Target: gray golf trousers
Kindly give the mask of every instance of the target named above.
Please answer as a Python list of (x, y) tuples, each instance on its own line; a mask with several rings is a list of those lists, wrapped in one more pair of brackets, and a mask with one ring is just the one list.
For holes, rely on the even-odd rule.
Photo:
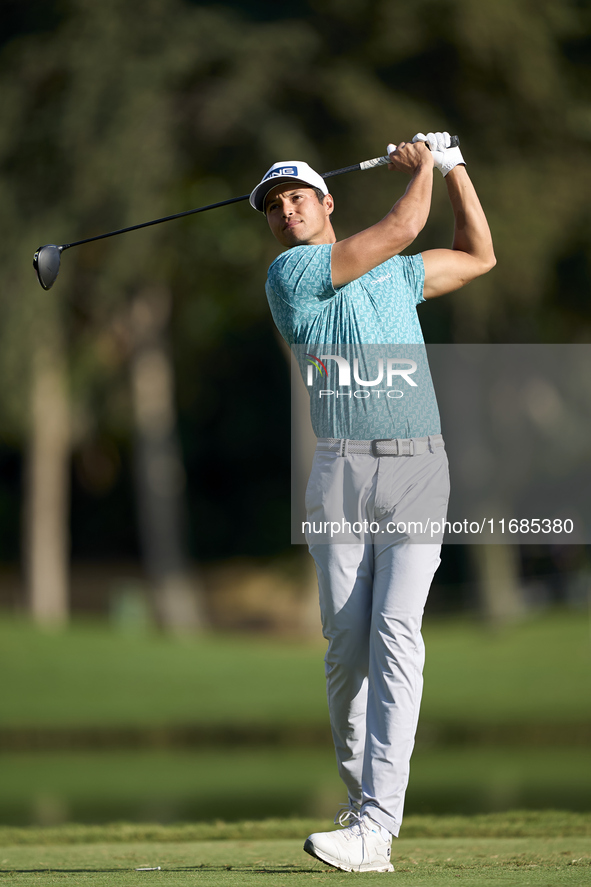
[(318, 536), (308, 535), (309, 549), (316, 563), (323, 631), (328, 643), (325, 664), (329, 712), (339, 771), (350, 799), (395, 836), (399, 834), (423, 687), (424, 646), (421, 634), (422, 617), (431, 582), (440, 561), (440, 538), (419, 537), (406, 527), (409, 522), (445, 519), (449, 494), (448, 464), (444, 447), (431, 447), (418, 455), (385, 456), (355, 455), (316, 451), (306, 494), (307, 521), (368, 521), (374, 532), (362, 534), (357, 542), (318, 541)]

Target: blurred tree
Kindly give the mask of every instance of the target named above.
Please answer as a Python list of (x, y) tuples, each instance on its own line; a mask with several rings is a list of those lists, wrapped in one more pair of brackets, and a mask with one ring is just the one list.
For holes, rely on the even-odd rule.
[[(454, 341), (555, 341), (556, 321), (563, 311), (560, 303), (568, 294), (568, 286), (552, 300), (552, 310), (542, 312), (557, 259), (585, 216), (591, 175), (589, 160), (591, 133), (590, 71), (591, 16), (588, 5), (574, 0), (548, 0), (534, 7), (526, 0), (509, 0), (491, 5), (474, 0), (420, 0), (412, 4), (379, 0), (317, 0), (318, 25), (335, 59), (326, 100), (357, 130), (372, 133), (391, 121), (376, 107), (374, 96), (364, 89), (370, 70), (384, 86), (384, 105), (406, 111), (405, 126), (397, 130), (402, 137), (423, 127), (444, 128), (459, 133), (471, 173), (476, 180), (493, 229), (498, 261), (496, 270), (437, 307), (440, 322), (449, 311), (448, 327)], [(559, 329), (567, 341), (588, 341), (591, 334), (591, 314), (581, 306), (577, 321), (563, 317)], [(446, 202), (437, 198), (426, 238), (448, 226)]]
[[(0, 136), (0, 212), (6, 234), (0, 247), (6, 285), (0, 297), (0, 366), (7, 381), (0, 402), (5, 436), (25, 436), (30, 419), (44, 424), (43, 411), (29, 409), (40, 363), (29, 359), (46, 332), (55, 368), (67, 363), (70, 379), (61, 383), (62, 409), (72, 417), (50, 469), (59, 478), (69, 449), (91, 443), (103, 428), (123, 441), (131, 434), (133, 343), (128, 321), (130, 305), (150, 288), (172, 289), (171, 327), (161, 330), (162, 351), (183, 415), (196, 414), (197, 441), (184, 440), (200, 483), (214, 455), (244, 478), (276, 428), (279, 388), (271, 390), (258, 353), (233, 377), (220, 371), (220, 358), (232, 363), (236, 334), (269, 343), (273, 340), (263, 289), (266, 266), (277, 252), (264, 221), (242, 205), (67, 252), (57, 285), (47, 296), (22, 276), (34, 245), (48, 239), (69, 240), (246, 192), (276, 157), (302, 157), (323, 170), (381, 153), (386, 143), (425, 128), (444, 128), (458, 132), (493, 228), (499, 263), (495, 271), (458, 294), (420, 311), (429, 341), (587, 341), (591, 327), (589, 301), (577, 295), (589, 284), (591, 246), (586, 199), (589, 184), (591, 13), (578, 0), (546, 0), (534, 8), (527, 0), (505, 0), (497, 6), (470, 0), (418, 0), (412, 5), (386, 0), (315, 0), (293, 11), (260, 0), (212, 7), (180, 0), (107, 0), (99, 6), (88, 0), (43, 4), (43, 16), (25, 17), (38, 3), (8, 4), (11, 40), (0, 55), (0, 92), (4, 126)], [(382, 170), (333, 181), (337, 232), (342, 237), (376, 220), (402, 191), (406, 183)], [(277, 513), (278, 492), (269, 486), (269, 511), (258, 495), (244, 507), (245, 521), (233, 541), (269, 538), (264, 522)], [(437, 179), (431, 221), (413, 251), (450, 239), (450, 216), (443, 185)], [(216, 487), (202, 511), (228, 519)], [(63, 566), (67, 542), (51, 544)], [(215, 430), (210, 419), (216, 409), (226, 414)], [(237, 455), (233, 436), (238, 432), (243, 443)]]
[(69, 401), (63, 352), (44, 329), (44, 340), (38, 342), (32, 355), (30, 406), (30, 425), (25, 483), (24, 540), (24, 566), (27, 594), (27, 602), (34, 620), (42, 624), (58, 626), (66, 622), (68, 611), (68, 563), (69, 551), (68, 516), (70, 436)]
[[(15, 42), (5, 51), (3, 72), (13, 127), (3, 146), (3, 183), (11, 202), (14, 230), (25, 231), (40, 208), (46, 230), (67, 232), (70, 241), (105, 219), (138, 219), (162, 205), (174, 171), (174, 145), (170, 139), (172, 107), (170, 81), (178, 71), (177, 45), (183, 33), (183, 7), (178, 7), (169, 28), (170, 41), (162, 41), (172, 4), (154, 0), (144, 5), (138, 20), (134, 3), (103, 5), (100, 10), (85, 0), (71, 0), (66, 17), (49, 40), (32, 37)], [(95, 419), (83, 411), (94, 386), (101, 383), (113, 357), (125, 357), (124, 350), (104, 349), (104, 327), (127, 306), (131, 297), (164, 274), (166, 265), (150, 262), (157, 233), (150, 231), (145, 238), (114, 251), (109, 274), (96, 281), (94, 274), (102, 250), (88, 251), (64, 266), (58, 285), (46, 299), (44, 310), (34, 314), (19, 304), (4, 303), (13, 324), (22, 326), (20, 342), (7, 342), (7, 359), (17, 364), (25, 340), (29, 357), (30, 422), (25, 517), (26, 574), (33, 614), (43, 621), (64, 621), (67, 604), (67, 463), (72, 442), (66, 418), (68, 411), (62, 367), (64, 353), (55, 343), (68, 343), (74, 395), (74, 428), (80, 437), (93, 432)], [(150, 574), (158, 576), (159, 598), (172, 598), (172, 604), (158, 607), (163, 623), (177, 630), (180, 622), (195, 627), (200, 618), (182, 575), (181, 555), (168, 561), (160, 548), (148, 545), (158, 534), (153, 530), (142, 534)], [(150, 448), (142, 407), (134, 411), (139, 452)], [(142, 528), (159, 518), (147, 494), (139, 499)], [(138, 485), (149, 486), (147, 461), (138, 458)], [(164, 438), (173, 447), (174, 422), (167, 422)], [(161, 363), (172, 374), (166, 349), (161, 348)], [(172, 413), (172, 386), (168, 386), (166, 409)], [(183, 541), (178, 537), (171, 545), (181, 551)], [(170, 501), (178, 499), (182, 492), (175, 487)], [(178, 527), (172, 521), (168, 527), (169, 537)], [(179, 618), (178, 599), (186, 599)], [(184, 38), (185, 59), (189, 58), (189, 46)], [(173, 480), (165, 474), (160, 483)], [(67, 310), (74, 303), (75, 315)]]
[(156, 614), (161, 625), (177, 632), (190, 631), (200, 628), (204, 621), (194, 593), (194, 581), (190, 577), (184, 544), (185, 534), (183, 491), (185, 487), (185, 474), (177, 440), (172, 370), (166, 343), (165, 330), (170, 308), (170, 295), (168, 290), (151, 288), (135, 295), (130, 311), (132, 396), (137, 440), (135, 467), (140, 534), (145, 564), (154, 589)]
[[(191, 84), (206, 78), (213, 86), (199, 109), (210, 152), (217, 152), (232, 120), (255, 107), (263, 120), (266, 107), (260, 91), (277, 90), (266, 75), (265, 60), (250, 61), (258, 42), (252, 29), (246, 38), (241, 20), (224, 13), (156, 0), (143, 5), (138, 19), (136, 3), (108, 3), (99, 9), (87, 0), (72, 0), (63, 6), (63, 17), (50, 39), (31, 36), (13, 42), (4, 52), (4, 77), (16, 125), (3, 148), (3, 183), (16, 210), (15, 230), (32, 229), (33, 215), (43, 216), (43, 228), (58, 234), (56, 241), (77, 239), (104, 227), (116, 227), (170, 211), (165, 202), (182, 187), (189, 168), (180, 161), (174, 139), (179, 132), (177, 114), (187, 130), (192, 105), (179, 106)], [(90, 410), (94, 391), (109, 379), (113, 385), (122, 386), (122, 370), (130, 360), (133, 383), (124, 398), (115, 399), (115, 414), (101, 420), (128, 425), (127, 414), (136, 418), (138, 501), (146, 564), (162, 592), (158, 611), (170, 627), (198, 621), (197, 610), (190, 608), (179, 573), (182, 556), (178, 521), (153, 505), (149, 451), (154, 445), (146, 420), (146, 345), (135, 324), (128, 342), (121, 341), (122, 316), (127, 316), (129, 303), (139, 305), (147, 288), (157, 289), (170, 275), (170, 268), (182, 254), (172, 232), (152, 228), (141, 234), (66, 255), (58, 285), (46, 299), (54, 306), (59, 340), (67, 342), (74, 402), (73, 439), (62, 429), (60, 454), (45, 445), (40, 465), (28, 470), (25, 543), (28, 578), (42, 575), (42, 540), (51, 537), (46, 522), (53, 520), (51, 554), (59, 561), (60, 593), (55, 595), (64, 611), (67, 598), (67, 546), (56, 541), (67, 538), (67, 494), (65, 466), (71, 446), (93, 436), (98, 418)], [(242, 235), (248, 226), (244, 218), (224, 231), (215, 251), (206, 243), (192, 253), (205, 258), (210, 278), (213, 274), (212, 256), (230, 261), (232, 283), (240, 282), (254, 238)], [(7, 301), (5, 308), (11, 325), (22, 326), (16, 363), (24, 340), (34, 356), (44, 317)], [(289, 37), (271, 28), (266, 56), (289, 77), (298, 52), (289, 53)], [(149, 345), (162, 371), (160, 380), (174, 376), (162, 327)], [(240, 93), (224, 95), (225, 82), (217, 73), (236, 64), (236, 47), (247, 42), (247, 51), (238, 55)], [(49, 439), (51, 410), (31, 409), (33, 441)], [(233, 322), (260, 316), (262, 297), (254, 310), (247, 305), (244, 319), (239, 305), (222, 317), (222, 332)], [(192, 353), (196, 339), (192, 323), (190, 335), (179, 335), (180, 346)], [(165, 421), (168, 454), (178, 448), (173, 439), (174, 423)], [(39, 489), (55, 490), (54, 500), (42, 510)], [(168, 502), (175, 500), (173, 472), (160, 478), (169, 484)], [(172, 411), (172, 385), (159, 386), (169, 396), (163, 413)], [(40, 387), (34, 375), (28, 382), (33, 397)], [(214, 280), (214, 300), (227, 290)], [(209, 332), (200, 315), (197, 338)], [(28, 595), (35, 600), (50, 588), (42, 581), (40, 592)], [(14, 338), (7, 349), (7, 361), (13, 360)], [(167, 522), (168, 542), (163, 543), (162, 522)], [(28, 451), (33, 458), (41, 449), (33, 445)], [(40, 361), (31, 360), (33, 375)], [(14, 276), (22, 284), (15, 263)]]

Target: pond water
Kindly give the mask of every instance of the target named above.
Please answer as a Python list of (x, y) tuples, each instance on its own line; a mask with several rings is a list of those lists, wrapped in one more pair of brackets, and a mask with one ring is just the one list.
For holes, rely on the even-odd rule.
[[(0, 823), (6, 825), (51, 825), (63, 822), (100, 823), (119, 820), (161, 823), (191, 821), (258, 819), (291, 816), (332, 817), (345, 798), (331, 749), (292, 749), (263, 748), (210, 750), (30, 753), (5, 753), (0, 756)], [(591, 810), (591, 757), (585, 748), (480, 748), (416, 749), (406, 805), (406, 813), (465, 814), (523, 808)]]

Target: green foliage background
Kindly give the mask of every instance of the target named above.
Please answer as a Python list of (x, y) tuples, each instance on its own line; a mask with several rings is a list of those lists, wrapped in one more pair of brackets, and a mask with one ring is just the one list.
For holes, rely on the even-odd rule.
[[(26, 438), (30, 354), (44, 337), (55, 337), (67, 352), (75, 411), (76, 462), (90, 448), (113, 462), (116, 481), (107, 491), (74, 479), (73, 555), (130, 554), (136, 545), (126, 503), (130, 443), (126, 316), (132, 294), (160, 283), (171, 287), (174, 299), (171, 333), (176, 368), (178, 406), (192, 506), (192, 534), (199, 557), (228, 554), (227, 533), (222, 529), (229, 496), (236, 509), (235, 552), (261, 554), (280, 549), (287, 537), (288, 457), (265, 448), (270, 432), (288, 439), (288, 382), (264, 297), (265, 269), (277, 252), (263, 219), (243, 204), (65, 252), (58, 282), (49, 294), (40, 290), (30, 267), (33, 250), (43, 242), (62, 243), (249, 191), (275, 159), (301, 157), (322, 171), (381, 154), (387, 142), (411, 137), (416, 130), (447, 129), (460, 135), (464, 154), (492, 226), (498, 260), (496, 270), (467, 288), (420, 311), (426, 339), (433, 342), (588, 342), (591, 334), (591, 235), (588, 198), (591, 182), (591, 9), (579, 0), (502, 0), (493, 4), (470, 0), (321, 0), (293, 5), (264, 2), (191, 3), (186, 0), (65, 0), (44, 2), (3, 3), (4, 41), (0, 53), (0, 205), (2, 286), (0, 296), (0, 423), (7, 464)], [(382, 170), (334, 181), (337, 234), (342, 237), (380, 218), (403, 191), (406, 182)], [(450, 243), (451, 219), (442, 182), (437, 179), (431, 221), (412, 250)], [(13, 556), (14, 503), (9, 494), (0, 516), (7, 526), (5, 556)], [(244, 444), (237, 455), (232, 442), (238, 432)], [(89, 511), (100, 508), (103, 518), (91, 521)]]

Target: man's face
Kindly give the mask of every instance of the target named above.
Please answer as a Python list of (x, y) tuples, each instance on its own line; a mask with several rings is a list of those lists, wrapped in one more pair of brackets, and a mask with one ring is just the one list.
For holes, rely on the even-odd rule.
[(304, 185), (298, 185), (294, 183), (285, 183), (277, 186), (268, 193), (265, 203), (265, 211), (270, 229), (280, 244), (288, 248), (304, 244), (332, 243), (336, 240), (330, 219), (334, 205), (332, 195), (326, 195), (322, 204), (313, 189)]

